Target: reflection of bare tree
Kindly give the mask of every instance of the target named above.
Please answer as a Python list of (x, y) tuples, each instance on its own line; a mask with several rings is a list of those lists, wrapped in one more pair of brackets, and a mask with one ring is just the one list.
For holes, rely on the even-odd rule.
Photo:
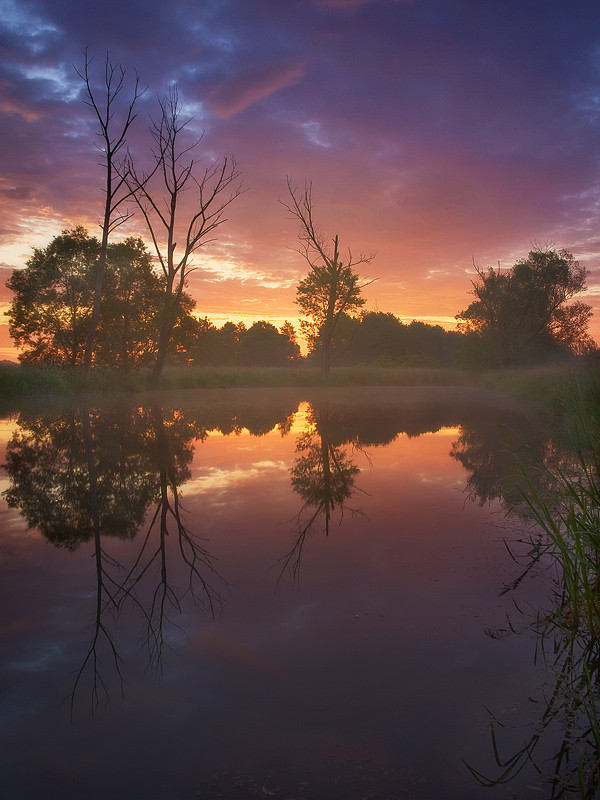
[[(150, 410), (122, 408), (115, 410), (88, 409), (47, 418), (42, 414), (21, 417), (21, 426), (7, 447), (7, 469), (12, 484), (4, 495), (9, 504), (20, 509), (30, 527), (37, 527), (52, 543), (74, 550), (84, 541), (92, 541), (95, 572), (95, 598), (93, 633), (71, 691), (71, 708), (84, 683), (89, 684), (93, 709), (102, 697), (109, 700), (109, 679), (100, 667), (106, 668), (105, 652), (123, 692), (122, 661), (116, 645), (115, 624), (126, 603), (135, 608), (145, 621), (150, 662), (160, 668), (169, 610), (181, 611), (184, 596), (204, 604), (211, 615), (222, 598), (215, 586), (219, 580), (212, 559), (196, 534), (185, 524), (179, 487), (188, 479), (195, 442), (207, 434), (197, 415), (155, 406)], [(106, 550), (111, 537), (134, 538), (154, 504), (146, 532), (132, 564), (122, 563)], [(183, 564), (187, 573), (183, 587), (175, 586), (174, 579)]]
[[(128, 595), (132, 596), (148, 577), (154, 584), (144, 611), (146, 626), (146, 638), (150, 662), (161, 669), (165, 637), (165, 624), (170, 609), (181, 614), (183, 596), (188, 593), (195, 604), (203, 605), (213, 617), (217, 607), (221, 606), (223, 599), (221, 592), (215, 586), (215, 582), (222, 581), (215, 568), (214, 560), (203, 545), (198, 535), (186, 527), (178, 485), (190, 475), (181, 457), (181, 451), (174, 448), (173, 432), (177, 421), (166, 422), (162, 407), (154, 403), (152, 410), (154, 425), (156, 464), (159, 478), (159, 495), (156, 508), (151, 518), (137, 557), (128, 574), (126, 582)], [(174, 531), (179, 557), (187, 570), (186, 586), (180, 594), (169, 580), (169, 550), (167, 546), (169, 533)], [(158, 580), (150, 578), (153, 570)], [(153, 531), (157, 531), (157, 537), (153, 537)]]
[[(280, 576), (289, 568), (296, 579), (299, 573), (304, 545), (307, 537), (322, 520), (325, 534), (329, 535), (332, 514), (338, 509), (341, 521), (347, 508), (345, 504), (356, 490), (354, 486), (355, 477), (361, 470), (351, 461), (341, 443), (334, 438), (333, 431), (340, 421), (323, 400), (318, 406), (313, 406), (309, 417), (310, 429), (298, 437), (296, 445), (297, 457), (291, 470), (291, 483), (293, 488), (303, 499), (304, 503), (295, 520), (293, 531), (293, 546), (281, 561), (282, 567)], [(348, 509), (354, 514), (359, 513), (357, 509)], [(358, 442), (352, 442), (353, 446), (358, 446)]]
[(71, 714), (73, 714), (76, 694), (87, 666), (91, 663), (91, 681), (92, 711), (98, 703), (100, 688), (107, 699), (109, 695), (106, 683), (103, 679), (99, 667), (100, 660), (99, 648), (102, 641), (106, 642), (119, 681), (122, 695), (124, 690), (124, 680), (121, 668), (121, 660), (117, 650), (111, 630), (104, 622), (106, 609), (118, 612), (121, 594), (124, 590), (123, 584), (114, 578), (112, 574), (118, 574), (120, 566), (117, 561), (107, 555), (102, 547), (100, 514), (98, 500), (98, 481), (96, 459), (94, 451), (89, 409), (81, 409), (81, 419), (89, 482), (89, 508), (94, 540), (94, 560), (96, 575), (95, 621), (94, 632), (82, 664), (76, 676), (71, 694)]

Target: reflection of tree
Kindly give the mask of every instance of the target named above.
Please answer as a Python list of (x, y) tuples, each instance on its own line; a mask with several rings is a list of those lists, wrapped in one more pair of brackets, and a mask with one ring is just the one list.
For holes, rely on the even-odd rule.
[[(600, 673), (600, 556), (598, 544), (600, 484), (599, 432), (597, 413), (600, 389), (594, 387), (592, 397), (584, 397), (579, 386), (569, 406), (571, 414), (563, 447), (556, 440), (543, 441), (537, 448), (521, 447), (512, 452), (513, 479), (509, 495), (505, 492), (500, 495), (505, 502), (510, 496), (509, 510), (521, 518), (526, 514), (535, 525), (527, 551), (524, 575), (541, 559), (555, 569), (556, 589), (552, 608), (535, 611), (529, 626), (537, 633), (536, 659), (541, 655), (551, 677), (550, 690), (536, 706), (531, 732), (522, 745), (503, 760), (499, 755), (501, 721), (492, 718), (492, 743), (500, 773), (492, 777), (470, 767), (472, 774), (483, 787), (509, 783), (529, 764), (551, 785), (550, 798), (578, 795), (585, 800), (600, 797), (600, 697), (598, 689)], [(516, 588), (520, 582), (518, 578), (512, 585)]]
[[(189, 594), (194, 602), (204, 601), (211, 614), (222, 597), (205, 576), (216, 582), (218, 578), (209, 554), (184, 521), (179, 488), (189, 477), (194, 442), (207, 434), (197, 415), (156, 406), (151, 409), (82, 410), (46, 418), (43, 414), (25, 415), (7, 448), (7, 470), (12, 484), (4, 495), (11, 506), (19, 508), (30, 527), (37, 527), (46, 538), (58, 546), (76, 549), (82, 542), (91, 540), (94, 546), (95, 584), (95, 607), (93, 633), (83, 661), (77, 673), (71, 697), (72, 704), (86, 674), (89, 678), (93, 707), (97, 704), (101, 691), (108, 700), (108, 685), (100, 671), (103, 649), (107, 649), (122, 690), (123, 678), (113, 625), (126, 603), (130, 604), (144, 616), (150, 657), (155, 666), (160, 666), (168, 609), (182, 610), (183, 597)], [(106, 537), (134, 538), (153, 504), (149, 525), (133, 563), (127, 565), (106, 551)], [(173, 583), (176, 555), (188, 573), (183, 589)], [(174, 531), (169, 548), (168, 533)]]
[[(345, 503), (355, 491), (354, 480), (360, 470), (349, 458), (342, 444), (346, 443), (335, 438), (334, 430), (340, 423), (339, 416), (330, 410), (327, 402), (323, 401), (317, 406), (313, 406), (309, 418), (310, 429), (299, 436), (296, 445), (297, 457), (291, 470), (291, 485), (305, 502), (295, 520), (292, 548), (282, 560), (282, 574), (288, 567), (298, 577), (305, 540), (319, 521), (323, 520), (324, 532), (328, 536), (332, 514), (338, 509), (341, 519), (346, 508)], [(352, 514), (358, 513), (356, 509), (351, 509)]]
[(505, 414), (501, 424), (495, 416), (480, 415), (473, 417), (461, 426), (459, 437), (453, 444), (450, 455), (460, 463), (468, 471), (467, 490), (470, 498), (483, 504), (498, 499), (502, 500), (511, 508), (521, 499), (518, 486), (513, 479), (514, 465), (514, 451), (522, 445), (527, 444), (529, 454), (540, 453), (550, 460), (555, 452), (555, 447), (546, 430), (532, 423), (529, 417)]
[(145, 512), (156, 490), (147, 443), (148, 435), (148, 421), (146, 415), (124, 409), (103, 412), (93, 409), (84, 409), (76, 413), (64, 411), (51, 417), (44, 414), (21, 414), (18, 428), (7, 446), (6, 465), (11, 484), (4, 496), (9, 505), (20, 509), (29, 526), (37, 528), (50, 541), (58, 546), (73, 550), (94, 536), (93, 518), (90, 512), (90, 473), (89, 450), (94, 452), (95, 509), (103, 534), (123, 538), (132, 538), (143, 520)]
[(119, 570), (119, 563), (106, 554), (102, 545), (100, 513), (98, 501), (98, 475), (96, 459), (94, 451), (90, 414), (89, 410), (82, 410), (80, 414), (89, 482), (89, 517), (93, 528), (94, 546), (94, 560), (96, 575), (96, 592), (94, 632), (82, 664), (76, 676), (71, 695), (71, 713), (73, 713), (75, 698), (79, 684), (88, 664), (92, 665), (91, 693), (92, 697), (92, 708), (96, 706), (99, 700), (100, 687), (107, 698), (108, 691), (99, 669), (100, 658), (98, 649), (102, 640), (106, 642), (120, 685), (122, 695), (124, 688), (124, 681), (121, 669), (121, 661), (110, 629), (104, 622), (105, 610), (110, 609), (114, 612), (118, 611), (120, 596), (124, 586), (113, 578), (113, 570)]
[[(203, 604), (214, 617), (215, 606), (222, 602), (222, 596), (206, 575), (215, 580), (219, 579), (212, 558), (196, 534), (186, 526), (178, 487), (190, 477), (188, 467), (194, 453), (183, 432), (186, 425), (185, 417), (176, 413), (167, 420), (161, 406), (153, 403), (152, 412), (154, 427), (154, 449), (158, 474), (159, 491), (154, 512), (150, 520), (137, 557), (127, 576), (127, 594), (132, 597), (135, 590), (140, 588), (145, 579), (149, 579), (152, 585), (148, 601), (144, 607), (148, 652), (151, 662), (160, 668), (165, 640), (164, 627), (169, 609), (181, 614), (183, 595), (189, 594), (194, 603)], [(180, 593), (169, 580), (169, 562), (168, 535), (174, 529), (178, 554), (187, 571), (186, 586)], [(200, 438), (205, 432), (192, 425), (194, 438)], [(152, 577), (153, 571), (158, 579)]]

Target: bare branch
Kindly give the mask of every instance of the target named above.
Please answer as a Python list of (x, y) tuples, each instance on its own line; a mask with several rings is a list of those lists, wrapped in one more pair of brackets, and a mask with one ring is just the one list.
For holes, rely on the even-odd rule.
[(105, 197), (103, 218), (101, 223), (102, 237), (94, 294), (94, 300), (85, 350), (84, 363), (84, 370), (87, 376), (91, 369), (100, 310), (109, 235), (118, 227), (126, 222), (132, 215), (128, 212), (115, 214), (120, 205), (131, 197), (131, 191), (116, 168), (116, 158), (125, 143), (127, 134), (136, 117), (134, 109), (138, 100), (142, 97), (146, 90), (141, 88), (139, 76), (135, 75), (134, 83), (120, 120), (115, 129), (115, 107), (125, 86), (125, 71), (120, 64), (114, 65), (106, 53), (104, 68), (104, 86), (100, 95), (102, 102), (92, 84), (90, 69), (93, 60), (85, 49), (84, 54), (84, 63), (81, 69), (74, 67), (76, 73), (84, 83), (86, 95), (85, 103), (94, 111), (99, 129), (98, 134), (102, 144), (98, 149), (102, 152), (105, 172), (105, 182), (104, 191)]
[[(244, 191), (239, 168), (234, 157), (226, 157), (203, 168), (193, 152), (203, 138), (196, 136), (190, 145), (181, 140), (192, 119), (181, 119), (181, 104), (176, 86), (168, 94), (159, 100), (160, 118), (151, 125), (153, 168), (145, 174), (138, 175), (130, 155), (123, 164), (120, 173), (143, 216), (158, 260), (166, 280), (165, 294), (157, 357), (153, 377), (155, 383), (159, 382), (165, 360), (168, 345), (177, 316), (180, 300), (187, 276), (192, 268), (190, 257), (201, 247), (212, 241), (215, 230), (226, 221), (225, 210)], [(183, 194), (191, 190), (196, 194), (191, 214), (182, 207)], [(178, 242), (183, 241), (176, 254)]]

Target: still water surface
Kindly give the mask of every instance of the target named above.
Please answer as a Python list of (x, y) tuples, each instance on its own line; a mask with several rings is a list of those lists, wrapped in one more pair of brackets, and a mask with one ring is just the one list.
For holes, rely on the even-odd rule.
[[(25, 411), (1, 421), (3, 498), (0, 504), (1, 776), (6, 798), (206, 800), (210, 798), (500, 798), (550, 796), (545, 775), (529, 763), (509, 772), (504, 783), (484, 790), (472, 770), (493, 782), (505, 772), (496, 762), (490, 728), (493, 714), (501, 759), (512, 757), (530, 738), (555, 676), (541, 657), (534, 621), (552, 593), (552, 574), (539, 564), (512, 590), (504, 591), (524, 570), (523, 522), (507, 516), (498, 483), (507, 470), (506, 434), (544, 441), (534, 422), (488, 398), (445, 388), (317, 391), (255, 390), (157, 395), (142, 401)], [(559, 730), (538, 743), (535, 760), (550, 773)]]

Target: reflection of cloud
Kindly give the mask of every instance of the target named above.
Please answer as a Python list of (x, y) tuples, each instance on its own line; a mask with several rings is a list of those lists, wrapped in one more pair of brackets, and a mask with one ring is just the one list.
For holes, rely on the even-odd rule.
[(454, 486), (464, 486), (464, 480), (461, 478), (448, 478), (446, 474), (436, 475), (421, 471), (416, 473), (416, 478), (420, 484), (442, 486), (450, 488)]
[(438, 437), (448, 436), (452, 437), (460, 435), (461, 431), (461, 427), (443, 427), (431, 435)]
[(11, 662), (6, 666), (10, 670), (19, 673), (25, 671), (39, 672), (44, 670), (52, 664), (60, 662), (63, 658), (63, 651), (59, 646), (53, 643), (48, 643), (47, 650), (42, 652), (28, 660), (23, 660), (16, 662)]
[(264, 478), (266, 473), (282, 472), (287, 474), (287, 467), (284, 461), (274, 461), (266, 460), (252, 463), (246, 466), (236, 465), (230, 468), (212, 467), (205, 467), (200, 469), (200, 475), (185, 485), (186, 494), (201, 494), (207, 492), (221, 492), (253, 481), (259, 478)]
[(233, 116), (258, 101), (270, 95), (279, 90), (295, 83), (301, 78), (304, 72), (304, 66), (301, 62), (294, 60), (289, 62), (275, 66), (253, 74), (245, 74), (223, 84), (213, 91), (209, 99), (209, 105), (218, 116), (227, 118)]

